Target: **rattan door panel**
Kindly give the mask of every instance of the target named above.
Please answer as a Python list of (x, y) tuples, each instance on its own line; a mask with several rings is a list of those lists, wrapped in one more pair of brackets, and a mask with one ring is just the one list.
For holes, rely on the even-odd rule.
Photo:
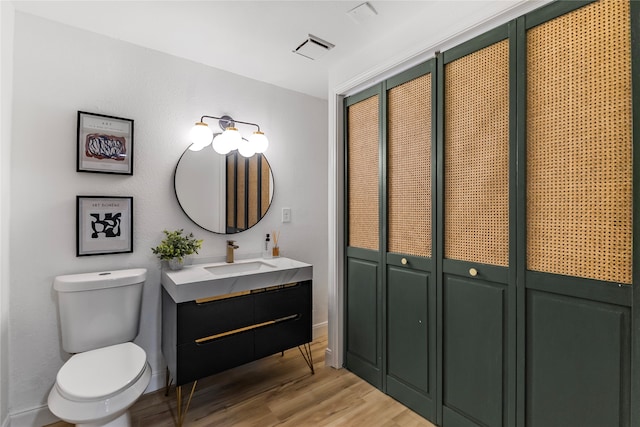
[(630, 32), (629, 5), (628, 1), (606, 0), (589, 5), (529, 29), (526, 34), (527, 48), (527, 270), (627, 284), (632, 282), (632, 133)]
[(379, 115), (379, 96), (375, 95), (347, 107), (348, 121), (347, 148), (348, 180), (348, 246), (353, 247), (372, 250), (378, 250), (379, 246)]
[(431, 169), (432, 157), (431, 153), (432, 137), (431, 127), (432, 119), (432, 73), (428, 73), (387, 90), (387, 154), (388, 252), (427, 257), (432, 257), (432, 196)]
[(445, 65), (444, 88), (445, 103), (444, 120), (444, 186), (445, 221), (444, 258), (508, 267), (509, 262), (509, 40), (503, 40)]

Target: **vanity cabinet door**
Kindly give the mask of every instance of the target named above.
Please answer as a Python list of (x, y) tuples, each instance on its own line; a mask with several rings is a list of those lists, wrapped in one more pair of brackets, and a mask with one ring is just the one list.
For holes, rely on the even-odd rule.
[(280, 352), (312, 341), (312, 337), (310, 317), (307, 313), (299, 317), (255, 330), (255, 357), (256, 359), (272, 355)]
[(256, 323), (275, 321), (277, 323), (255, 329), (255, 358), (265, 357), (308, 342), (312, 341), (312, 327), (311, 310), (312, 304), (311, 281), (306, 281), (290, 287), (268, 291), (255, 295), (255, 313)]
[(206, 377), (249, 362), (254, 361), (254, 332), (249, 330), (202, 343), (193, 342), (178, 346), (177, 356), (178, 360), (177, 367), (178, 376), (175, 384), (180, 385)]
[(297, 314), (306, 314), (310, 311), (311, 295), (311, 289), (310, 282), (303, 282), (292, 286), (279, 289), (271, 290), (261, 293), (255, 294), (255, 322), (258, 323), (274, 320)]
[(201, 303), (194, 301), (178, 304), (178, 323), (177, 338), (178, 344), (184, 344), (206, 337), (252, 325), (254, 321), (254, 302), (253, 295), (246, 295), (237, 297)]

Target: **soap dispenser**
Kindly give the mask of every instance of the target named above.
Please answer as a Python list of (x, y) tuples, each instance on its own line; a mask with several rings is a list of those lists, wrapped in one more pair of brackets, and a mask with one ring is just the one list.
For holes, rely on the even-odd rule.
[(271, 247), (270, 234), (266, 234), (266, 239), (264, 243), (263, 254), (263, 258), (272, 258), (272, 251)]

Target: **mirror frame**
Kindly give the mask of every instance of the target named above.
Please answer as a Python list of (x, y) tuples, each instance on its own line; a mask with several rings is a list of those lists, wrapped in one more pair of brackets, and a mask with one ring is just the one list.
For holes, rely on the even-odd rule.
[[(242, 157), (237, 151), (233, 151), (226, 155), (220, 155), (227, 157), (235, 153), (238, 159), (245, 159), (247, 163), (255, 156), (259, 156), (264, 159), (269, 168), (270, 175), (269, 178), (272, 190), (268, 205), (262, 214), (255, 223), (245, 228), (234, 231), (230, 231), (230, 227), (226, 226), (224, 231), (216, 231), (200, 224), (193, 219), (182, 204), (179, 197), (176, 182), (176, 177), (178, 168), (185, 155), (190, 151), (194, 153), (198, 153), (198, 151), (189, 150), (192, 144), (190, 144), (181, 155), (174, 169), (173, 177), (174, 191), (178, 204), (183, 212), (194, 224), (203, 229), (210, 232), (223, 235), (230, 235), (239, 233), (248, 230), (257, 224), (268, 214), (275, 196), (275, 179), (272, 166), (264, 154), (256, 154), (249, 158)], [(245, 220), (247, 224), (249, 220), (248, 209), (245, 213)], [(248, 168), (245, 168), (245, 176), (248, 177), (249, 172)], [(245, 193), (245, 201), (247, 201), (249, 195)], [(205, 149), (213, 149), (210, 147), (205, 147)], [(225, 174), (226, 172), (226, 163), (225, 161)], [(226, 206), (226, 200), (223, 201)], [(227, 220), (225, 219), (225, 225)]]

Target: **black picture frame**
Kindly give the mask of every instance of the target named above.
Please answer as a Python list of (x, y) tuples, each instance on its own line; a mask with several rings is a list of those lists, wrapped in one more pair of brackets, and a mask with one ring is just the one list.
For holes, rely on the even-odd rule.
[(133, 197), (111, 196), (76, 196), (76, 257), (85, 256), (126, 253), (133, 253)]
[(134, 141), (134, 120), (120, 117), (77, 111), (77, 172), (105, 173), (112, 174), (133, 175)]

